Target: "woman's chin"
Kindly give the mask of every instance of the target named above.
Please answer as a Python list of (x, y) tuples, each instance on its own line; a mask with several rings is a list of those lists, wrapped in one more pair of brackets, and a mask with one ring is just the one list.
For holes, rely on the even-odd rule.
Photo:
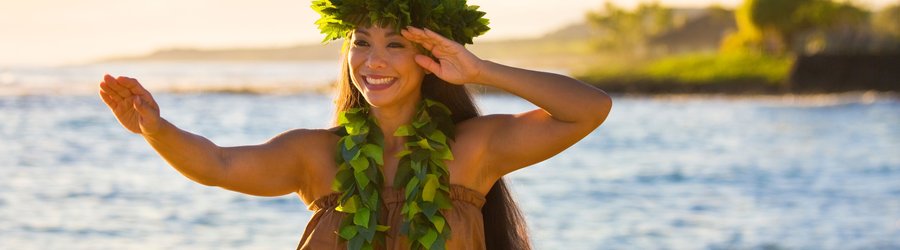
[(390, 104), (395, 101), (393, 100), (396, 99), (392, 96), (385, 95), (385, 93), (373, 93), (369, 92), (364, 94), (364, 97), (369, 104), (374, 107), (381, 107), (386, 106)]
[(409, 99), (410, 101), (412, 97), (408, 96), (403, 96), (399, 95), (395, 92), (391, 91), (379, 91), (375, 92), (367, 92), (363, 94), (364, 97), (370, 106), (375, 107), (385, 107), (399, 105), (407, 101)]

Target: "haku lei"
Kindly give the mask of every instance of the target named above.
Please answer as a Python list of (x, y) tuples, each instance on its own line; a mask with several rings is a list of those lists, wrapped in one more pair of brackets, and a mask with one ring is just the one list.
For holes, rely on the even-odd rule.
[(489, 30), (489, 20), (484, 17), (485, 13), (479, 10), (477, 5), (468, 5), (466, 0), (406, 0), (390, 1), (368, 0), (313, 0), (311, 7), (321, 16), (315, 23), (325, 37), (324, 42), (348, 37), (353, 30), (360, 26), (377, 25), (399, 29), (409, 26), (429, 29), (461, 44), (473, 44), (473, 38), (481, 35)]
[[(399, 127), (393, 135), (407, 138), (404, 149), (396, 155), (399, 159), (393, 187), (404, 187), (405, 201), (402, 208), (403, 220), (400, 231), (410, 239), (410, 249), (444, 249), (451, 230), (440, 210), (452, 208), (449, 185), (449, 171), (444, 161), (453, 159), (448, 140), (454, 138), (454, 124), (451, 118), (451, 112), (444, 104), (425, 98), (418, 106), (412, 123)], [(373, 249), (375, 245), (382, 244), (385, 234), (389, 227), (376, 220), (383, 204), (380, 192), (384, 184), (383, 169), (384, 138), (376, 121), (369, 113), (369, 108), (354, 108), (338, 114), (338, 125), (343, 127), (346, 133), (339, 141), (336, 161), (339, 167), (332, 189), (341, 193), (337, 210), (347, 214), (343, 219), (338, 233), (342, 239), (348, 241), (348, 249)]]

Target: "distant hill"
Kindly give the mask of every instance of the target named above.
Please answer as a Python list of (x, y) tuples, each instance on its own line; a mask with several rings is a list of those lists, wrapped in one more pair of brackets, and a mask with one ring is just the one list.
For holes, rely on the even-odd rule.
[[(130, 61), (250, 61), (254, 60), (265, 61), (331, 60), (338, 58), (341, 45), (341, 41), (334, 41), (327, 44), (308, 44), (285, 47), (263, 48), (207, 49), (183, 48), (164, 49), (144, 55), (106, 58), (100, 61), (107, 62)], [(588, 39), (596, 31), (592, 31), (586, 23), (576, 23), (556, 30), (538, 38), (504, 40), (500, 41), (476, 41), (476, 44), (467, 47), (480, 56), (488, 58), (517, 60), (537, 57), (581, 54), (586, 52)]]
[(145, 55), (125, 57), (116, 57), (100, 60), (106, 62), (131, 61), (285, 61), (308, 60), (332, 60), (338, 58), (341, 45), (339, 41), (326, 44), (298, 45), (289, 47), (263, 48), (217, 49), (201, 49), (185, 48), (167, 49), (161, 50)]
[[(622, 53), (615, 51), (601, 51), (594, 44), (595, 39), (604, 35), (600, 30), (592, 28), (587, 22), (579, 22), (562, 27), (535, 38), (512, 39), (495, 41), (483, 41), (476, 39), (475, 45), (466, 46), (480, 57), (516, 66), (576, 70), (592, 65), (602, 64), (617, 65), (623, 63)], [(316, 60), (338, 60), (341, 42), (334, 41), (325, 45), (317, 43), (284, 47), (257, 48), (213, 49), (178, 48), (160, 50), (146, 55), (110, 58), (101, 61), (106, 62), (131, 61), (293, 61)], [(707, 9), (674, 9), (676, 16), (682, 16), (685, 23), (681, 27), (651, 39), (650, 44), (670, 53), (700, 50), (713, 50), (717, 47), (720, 37), (729, 30), (734, 29), (734, 22), (730, 13), (711, 15)]]

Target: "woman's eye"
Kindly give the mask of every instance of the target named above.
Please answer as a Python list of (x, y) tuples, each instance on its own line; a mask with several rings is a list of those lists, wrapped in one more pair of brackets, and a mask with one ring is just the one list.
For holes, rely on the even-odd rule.
[(403, 44), (395, 42), (391, 42), (393, 43), (389, 43), (388, 46), (390, 48), (404, 48), (405, 46)]
[(356, 46), (369, 46), (368, 42), (361, 40), (357, 40), (352, 43)]

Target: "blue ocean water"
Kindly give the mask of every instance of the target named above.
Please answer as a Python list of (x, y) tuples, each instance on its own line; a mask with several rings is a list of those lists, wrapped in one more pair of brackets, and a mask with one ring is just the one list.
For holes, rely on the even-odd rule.
[[(536, 249), (900, 249), (900, 100), (895, 96), (868, 93), (818, 96), (779, 96), (736, 98), (712, 97), (617, 97), (607, 122), (579, 143), (551, 159), (508, 175), (509, 182), (525, 213)], [(57, 92), (50, 94), (9, 94), (0, 96), (0, 249), (287, 249), (295, 246), (311, 214), (296, 196), (266, 198), (249, 196), (193, 183), (168, 166), (139, 136), (125, 132), (96, 95), (75, 91), (71, 94)], [(327, 127), (332, 113), (330, 95), (321, 93), (261, 94), (193, 93), (161, 91), (156, 94), (163, 116), (182, 128), (205, 136), (220, 145), (256, 144), (291, 128)], [(478, 95), (477, 100), (484, 113), (515, 113), (536, 108), (513, 95)]]

